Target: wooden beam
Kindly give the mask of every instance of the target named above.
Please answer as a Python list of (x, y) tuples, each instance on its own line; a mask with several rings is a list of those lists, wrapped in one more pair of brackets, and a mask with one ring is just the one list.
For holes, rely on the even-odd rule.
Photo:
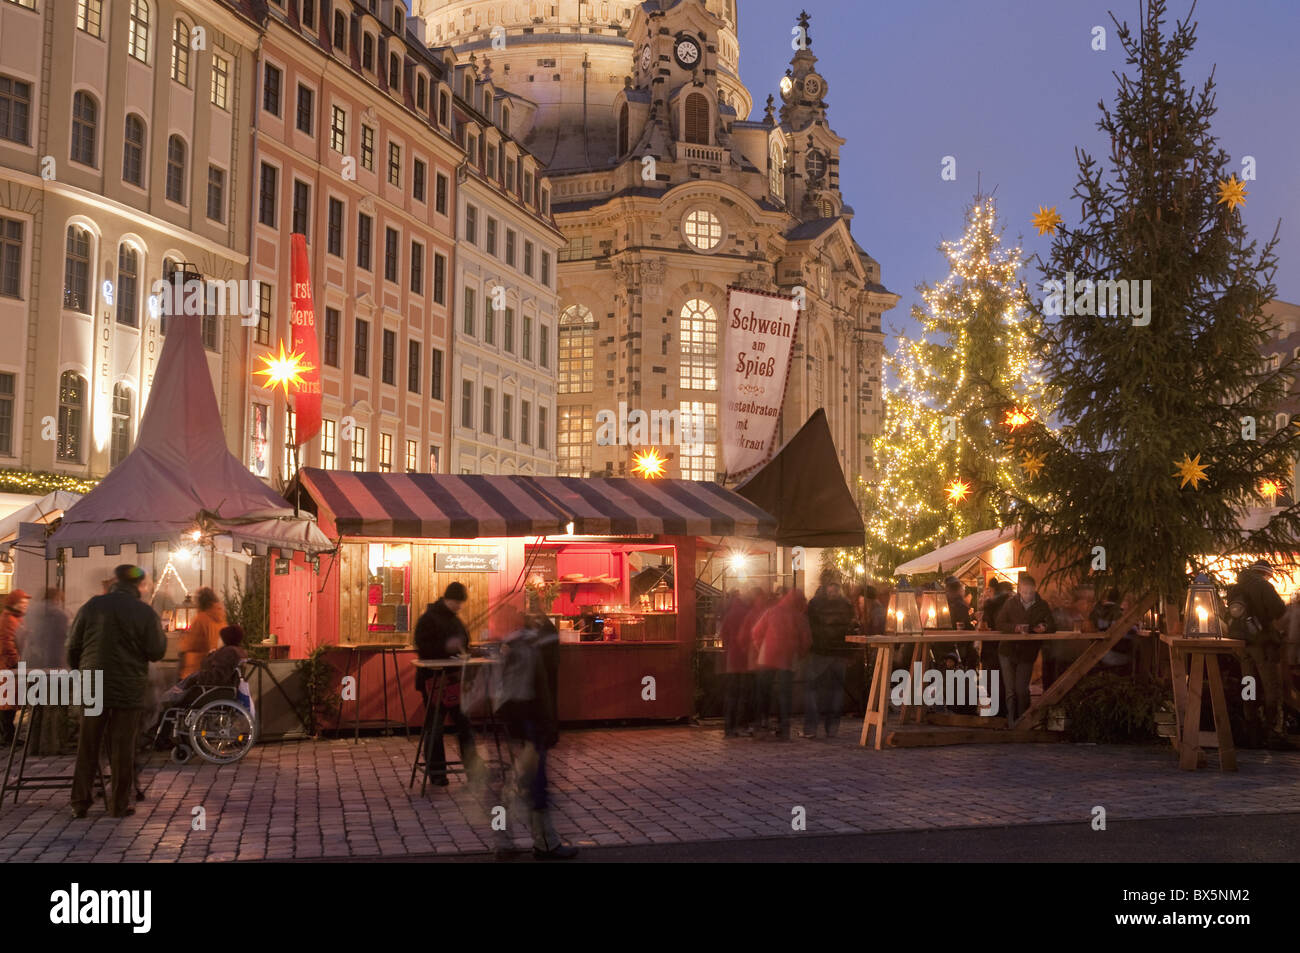
[(1084, 677), (1088, 674), (1101, 658), (1117, 644), (1130, 627), (1153, 607), (1157, 598), (1155, 593), (1148, 593), (1133, 603), (1128, 610), (1106, 630), (1105, 637), (1092, 642), (1076, 660), (1039, 697), (1014, 725), (1017, 730), (1030, 729), (1045, 713), (1047, 708), (1057, 703)]

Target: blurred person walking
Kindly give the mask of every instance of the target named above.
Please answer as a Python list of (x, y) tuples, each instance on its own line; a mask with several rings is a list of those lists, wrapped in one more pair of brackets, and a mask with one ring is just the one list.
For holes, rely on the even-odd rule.
[(180, 637), (178, 646), (179, 662), (178, 680), (198, 671), (204, 659), (221, 646), (220, 632), (227, 622), (224, 608), (212, 588), (204, 587), (199, 589), (195, 595), (197, 610), (189, 628)]
[(823, 721), (827, 739), (836, 737), (843, 709), (846, 668), (845, 638), (854, 624), (853, 606), (843, 595), (840, 586), (829, 573), (823, 573), (820, 587), (808, 605), (811, 651), (805, 663), (805, 694), (804, 737), (815, 739), (819, 720)]
[[(0, 610), (0, 669), (6, 670), (9, 678), (16, 681), (17, 675), (16, 671), (20, 658), (18, 646), (18, 633), (30, 601), (29, 595), (19, 588), (10, 592), (6, 597), (3, 610)], [(16, 743), (15, 720), (18, 709), (16, 704), (0, 705), (0, 745), (7, 746)]]
[[(45, 590), (43, 599), (29, 610), (22, 630), (20, 652), (29, 669), (56, 670), (65, 668), (69, 621), (68, 616), (63, 606), (63, 591), (52, 587)], [(34, 755), (58, 755), (63, 753), (72, 725), (69, 706), (46, 704), (34, 713), (31, 723), (35, 729), (35, 736), (29, 736), (30, 753)]]
[(749, 643), (750, 631), (745, 628), (745, 622), (753, 606), (753, 600), (734, 589), (729, 595), (720, 630), (723, 647), (724, 675), (723, 705), (724, 715), (724, 737), (738, 737), (743, 729), (748, 727), (752, 721), (753, 685), (754, 678), (751, 664)]
[(790, 737), (790, 717), (792, 705), (793, 680), (796, 663), (807, 654), (811, 645), (811, 635), (806, 613), (808, 601), (801, 590), (794, 587), (780, 597), (777, 603), (760, 617), (753, 631), (753, 638), (758, 650), (757, 664), (760, 696), (764, 724), (774, 701), (778, 714), (776, 740), (788, 741)]
[(1242, 667), (1244, 675), (1254, 675), (1259, 689), (1257, 701), (1247, 703), (1248, 718), (1255, 720), (1262, 718), (1266, 744), (1278, 743), (1284, 727), (1282, 719), (1282, 653), (1283, 635), (1277, 627), (1287, 609), (1270, 581), (1273, 569), (1265, 560), (1260, 559), (1239, 573), (1236, 582), (1227, 589), (1227, 599), (1230, 604), (1235, 601), (1244, 603), (1247, 618), (1256, 624), (1241, 626), (1246, 642)]

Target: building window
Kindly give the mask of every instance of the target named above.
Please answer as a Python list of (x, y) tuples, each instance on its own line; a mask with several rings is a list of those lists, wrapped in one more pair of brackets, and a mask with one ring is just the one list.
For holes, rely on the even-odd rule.
[(539, 343), (538, 352), (540, 365), (544, 368), (550, 368), (549, 326), (542, 323), (539, 327)]
[(772, 196), (779, 201), (784, 202), (784, 164), (781, 150), (779, 145), (774, 140), (769, 147), (769, 186)]
[(125, 182), (142, 188), (145, 184), (143, 180), (145, 135), (145, 124), (139, 116), (127, 115), (124, 125), (123, 165), (122, 177)]
[(427, 95), (428, 85), (426, 77), (422, 73), (417, 75), (416, 109), (423, 111), (426, 109), (428, 100)]
[(341, 154), (345, 152), (347, 139), (346, 135), (347, 115), (343, 108), (336, 105), (332, 107), (331, 126), (331, 148)]
[(340, 312), (336, 308), (326, 307), (325, 312), (324, 343), (324, 351), (323, 360), (326, 365), (335, 368), (339, 367), (340, 323)]
[(207, 203), (207, 217), (211, 220), (223, 223), (225, 216), (225, 172), (215, 166), (209, 165)]
[(397, 335), (395, 331), (385, 328), (382, 333), (381, 362), (381, 382), (388, 385), (395, 385), (395, 355)]
[(334, 469), (337, 465), (337, 421), (327, 418), (322, 418), (321, 441), (320, 457), (322, 469)]
[(102, 38), (102, 0), (78, 0), (77, 21), (77, 28), (96, 38)]
[(205, 296), (206, 304), (202, 318), (201, 331), (202, 340), (205, 348), (214, 351), (218, 351), (217, 287), (215, 283), (208, 283), (205, 287)]
[(358, 317), (355, 321), (354, 360), (354, 374), (361, 377), (370, 377), (368, 350), (369, 322)]
[(465, 218), (465, 236), (466, 240), (473, 244), (477, 244), (477, 210), (475, 206), (467, 204)]
[(375, 48), (374, 37), (368, 33), (364, 33), (362, 39), (362, 69), (374, 73), (374, 52)]
[(367, 271), (372, 270), (372, 259), (371, 250), (373, 219), (368, 215), (361, 213), (358, 217), (357, 258), (357, 266)]
[(435, 179), (435, 211), (443, 215), (447, 214), (448, 183), (448, 179), (445, 175), (438, 173)]
[(485, 344), (492, 345), (496, 344), (495, 325), (496, 312), (492, 296), (485, 296), (484, 327), (483, 339)]
[(0, 217), (0, 296), (21, 298), (21, 284), (24, 235), (24, 223), (17, 220)]
[(282, 74), (280, 69), (268, 63), (265, 66), (264, 75), (263, 106), (264, 110), (278, 117), (281, 109), (280, 101), (281, 81)]
[(523, 269), (526, 276), (533, 277), (534, 273), (534, 246), (532, 242), (524, 240), (524, 262)]
[(171, 79), (188, 88), (189, 82), (190, 58), (190, 28), (184, 21), (177, 19), (174, 24), (171, 57)]
[(31, 99), (31, 84), (5, 76), (0, 76), (0, 138), (24, 145), (29, 144), (29, 123)]
[(299, 83), (297, 93), (296, 126), (298, 130), (308, 135), (312, 135), (314, 126), (314, 91), (309, 87)]
[(210, 87), (210, 97), (212, 104), (223, 110), (228, 110), (229, 66), (229, 61), (225, 58), (218, 54), (213, 54)]
[(381, 431), (379, 443), (379, 472), (388, 473), (392, 471), (392, 435)]
[(374, 171), (374, 129), (363, 124), (362, 126), (361, 145), (361, 163), (363, 167), (369, 171)]
[(709, 118), (710, 113), (707, 99), (702, 93), (694, 92), (687, 96), (684, 107), (684, 139), (686, 143), (707, 145), (710, 141)]
[(445, 256), (435, 252), (434, 259), (434, 279), (433, 296), (435, 303), (445, 304), (446, 298), (446, 281), (447, 261)]
[(259, 223), (275, 229), (277, 220), (277, 179), (278, 173), (275, 167), (263, 162), (261, 166), (261, 172), (259, 198)]
[(497, 178), (497, 165), (496, 161), (497, 153), (497, 147), (494, 145), (488, 145), (486, 149), (486, 156), (485, 171), (488, 178), (493, 179)]
[(503, 393), (502, 400), (501, 436), (503, 440), (513, 440), (513, 400), (512, 395)]
[(573, 261), (586, 259), (592, 257), (592, 239), (590, 235), (571, 237), (566, 245), (559, 250), (558, 261)]
[(384, 271), (386, 280), (394, 283), (398, 282), (399, 258), (399, 234), (394, 228), (385, 228), (385, 260)]
[(427, 169), (426, 165), (422, 160), (416, 159), (413, 164), (412, 193), (415, 201), (424, 202), (426, 199), (426, 177)]
[(306, 236), (309, 235), (310, 186), (306, 183), (295, 180), (293, 194), (292, 225), (292, 232)]
[(510, 353), (514, 353), (515, 348), (514, 333), (514, 308), (507, 307), (504, 311), (503, 328), (503, 345), (505, 350)]
[(482, 393), (482, 412), (481, 429), (484, 434), (490, 435), (494, 433), (494, 390), (488, 387), (484, 387)]
[(621, 156), (626, 154), (629, 149), (629, 107), (627, 103), (623, 103), (620, 109), (618, 121), (618, 154)]
[(88, 231), (74, 224), (68, 228), (66, 238), (64, 310), (92, 314), (90, 289), (91, 236)]
[(148, 63), (148, 53), (150, 26), (150, 9), (146, 0), (130, 0), (128, 50), (130, 56), (143, 63)]
[(707, 209), (696, 209), (687, 214), (683, 223), (683, 233), (690, 245), (699, 250), (708, 251), (717, 247), (723, 238), (721, 222), (717, 215)]
[(185, 205), (186, 179), (186, 147), (184, 142), (178, 135), (172, 135), (168, 142), (166, 185), (166, 195), (167, 199), (177, 204)]
[(332, 43), (333, 47), (338, 51), (345, 54), (347, 50), (347, 18), (343, 12), (335, 10), (334, 17)]
[(424, 295), (423, 278), (424, 248), (419, 242), (412, 241), (410, 257), (410, 292), (420, 295)]
[(269, 346), (272, 334), (273, 314), (273, 290), (271, 285), (264, 281), (258, 281), (258, 319), (254, 335), (255, 343)]
[(524, 399), (521, 403), (520, 419), (519, 420), (520, 442), (525, 445), (530, 444), (531, 408), (531, 402)]
[(302, 0), (300, 15), (300, 20), (303, 27), (310, 29), (315, 29), (315, 0)]
[(327, 252), (332, 255), (341, 257), (342, 253), (343, 232), (343, 222), (344, 206), (341, 200), (331, 197), (328, 201), (327, 242)]
[(497, 220), (489, 216), (486, 221), (485, 240), (486, 251), (493, 256), (497, 256)]
[(549, 252), (543, 251), (541, 254), (540, 280), (542, 285), (549, 288), (550, 282), (551, 257)]
[(444, 358), (442, 349), (431, 349), (431, 379), (430, 398), (439, 401), (443, 400), (443, 362)]
[(522, 321), (521, 357), (525, 360), (532, 361), (532, 345), (533, 321), (531, 317), (525, 316)]
[[(539, 449), (546, 450), (549, 442), (548, 413), (547, 407), (539, 406), (538, 411), (538, 422), (537, 445)], [(590, 412), (588, 416), (590, 419)]]
[(681, 432), (702, 437), (702, 442), (682, 445), (679, 449), (681, 479), (713, 482), (716, 478), (717, 404), (695, 401), (681, 401), (679, 407)]
[(473, 382), (467, 378), (462, 381), (461, 424), (462, 428), (473, 429)]
[(131, 245), (123, 244), (119, 246), (118, 274), (115, 292), (116, 318), (117, 323), (132, 327), (138, 327), (139, 283), (139, 254)]
[(16, 375), (12, 373), (0, 373), (0, 455), (11, 456), (13, 451), (13, 435)]
[(441, 91), (439, 95), (439, 99), (438, 120), (439, 124), (445, 127), (449, 124), (449, 112), (450, 98), (446, 91)]
[(71, 160), (92, 167), (96, 166), (96, 148), (98, 104), (94, 97), (83, 91), (74, 94), (73, 105), (73, 118), (71, 148)]
[(406, 448), (405, 457), (405, 470), (409, 473), (414, 473), (418, 472), (418, 441), (408, 439), (405, 443)]
[(419, 341), (409, 340), (408, 345), (408, 392), (419, 394), (421, 390), (421, 345)]
[(559, 323), (559, 361), (558, 394), (591, 393), (594, 389), (594, 344), (595, 322), (591, 311), (583, 305), (572, 305), (562, 313)]
[(463, 331), (466, 335), (475, 336), (475, 327), (476, 289), (465, 287), (463, 291)]
[[(592, 448), (594, 444), (594, 420), (593, 409), (590, 405), (567, 406), (559, 409), (559, 429), (557, 437), (557, 460), (559, 476), (585, 477), (589, 475), (591, 468)], [(545, 408), (539, 408), (539, 447), (544, 447), (544, 439), (541, 430), (541, 414)]]
[(130, 452), (132, 441), (132, 392), (124, 383), (116, 383), (113, 388), (110, 465), (115, 466), (121, 463)]
[(401, 61), (396, 53), (390, 53), (389, 60), (388, 83), (391, 92), (396, 93), (400, 93), (401, 83)]
[(59, 462), (78, 463), (82, 461), (83, 421), (87, 392), (87, 383), (85, 378), (73, 371), (64, 371), (60, 378), (59, 399), (59, 412), (56, 454)]
[(695, 298), (687, 301), (680, 311), (680, 345), (681, 353), (679, 386), (684, 389), (717, 391), (718, 327), (717, 314), (713, 307), (702, 299)]
[(541, 211), (544, 216), (549, 216), (550, 212), (550, 191), (547, 187), (541, 190)]
[(390, 184), (396, 187), (400, 187), (401, 159), (401, 146), (395, 143), (389, 142), (388, 171), (388, 180)]
[(352, 472), (360, 472), (365, 470), (366, 444), (366, 428), (354, 425), (351, 443), (351, 458), (350, 463)]

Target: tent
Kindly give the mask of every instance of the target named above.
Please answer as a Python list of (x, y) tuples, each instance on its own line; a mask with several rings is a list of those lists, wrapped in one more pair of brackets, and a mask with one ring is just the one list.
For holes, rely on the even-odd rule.
[(91, 547), (102, 546), (106, 555), (119, 554), (123, 544), (134, 544), (139, 552), (150, 549), (155, 543), (174, 543), (197, 529), (210, 538), (227, 537), (234, 552), (248, 547), (263, 555), (269, 548), (316, 553), (333, 547), (309, 516), (299, 515), (279, 496), (252, 474), (227, 448), (201, 335), (200, 319), (184, 315), (171, 320), (134, 449), (95, 487), (65, 513), (59, 526), (46, 540), (46, 556), (51, 558), (66, 548), (79, 557), (88, 556)]
[(17, 510), (0, 520), (0, 555), (4, 555), (14, 543), (23, 524), (47, 524), (61, 517), (63, 513), (82, 498), (81, 494), (63, 490), (55, 490)]
[(1006, 541), (1017, 539), (1018, 531), (1015, 526), (980, 531), (945, 545), (900, 565), (894, 571), (895, 576), (941, 572), (948, 571), (959, 575), (966, 566), (984, 552)]
[(763, 510), (776, 516), (777, 530), (773, 538), (781, 546), (832, 547), (855, 547), (864, 545), (865, 532), (861, 513), (844, 478), (824, 410), (819, 408), (767, 464), (735, 488), (735, 492)]

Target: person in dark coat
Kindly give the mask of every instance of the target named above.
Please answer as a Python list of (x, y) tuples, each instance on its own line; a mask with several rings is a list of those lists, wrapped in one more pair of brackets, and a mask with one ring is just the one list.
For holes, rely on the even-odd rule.
[(230, 686), (236, 683), (241, 662), (248, 658), (248, 652), (242, 647), (246, 636), (240, 625), (229, 625), (220, 629), (219, 636), (223, 646), (205, 656), (197, 673), (196, 682), (202, 686)]
[[(469, 597), (466, 587), (461, 582), (451, 582), (441, 598), (428, 606), (417, 622), (414, 638), (419, 659), (450, 659), (469, 653), (470, 635), (457, 615)], [(436, 785), (448, 786), (444, 737), (445, 721), (450, 720), (456, 733), (467, 777), (474, 781), (483, 775), (483, 765), (478, 755), (471, 722), (460, 706), (460, 685), (459, 672), (452, 670), (446, 672), (442, 697), (443, 723), (436, 725), (426, 744), (425, 759), (429, 780)], [(426, 706), (433, 706), (437, 700), (431, 697), (433, 686), (437, 684), (437, 673), (421, 668), (416, 675), (416, 686), (423, 696)]]
[[(1278, 626), (1287, 608), (1269, 580), (1272, 570), (1268, 563), (1261, 559), (1239, 573), (1237, 582), (1227, 588), (1228, 605), (1236, 602), (1244, 604), (1244, 620), (1237, 621), (1230, 636), (1242, 638), (1246, 642), (1242, 667), (1244, 675), (1253, 675), (1259, 688), (1257, 702), (1247, 703), (1248, 711), (1254, 709), (1253, 718), (1262, 713), (1265, 733), (1273, 741), (1283, 728), (1281, 703), (1283, 681), (1281, 664), (1283, 635)], [(1245, 619), (1254, 619), (1254, 625), (1246, 624)]]
[(744, 623), (752, 606), (751, 601), (741, 592), (733, 590), (729, 593), (720, 628), (724, 663), (724, 737), (738, 737), (743, 729), (749, 726), (751, 719), (749, 711), (752, 706), (753, 677), (749, 662), (750, 649)]
[(804, 737), (816, 738), (819, 717), (824, 723), (827, 739), (836, 737), (842, 712), (846, 668), (845, 639), (855, 621), (853, 606), (842, 594), (841, 588), (831, 577), (823, 576), (822, 584), (807, 607), (812, 642), (810, 654), (805, 663), (805, 694)]
[[(980, 617), (980, 628), (985, 631), (999, 631), (997, 623), (998, 614), (1014, 591), (1014, 587), (1008, 580), (994, 580), (990, 581), (989, 594), (982, 605)], [(1009, 698), (1007, 677), (1000, 669), (999, 652), (1000, 642), (982, 639), (980, 651), (980, 663), (983, 670), (991, 674), (987, 676), (991, 688), (993, 672), (998, 674), (999, 696), (999, 711), (1006, 712)]]
[[(1006, 601), (998, 613), (998, 629), (1004, 633), (1048, 633), (1057, 631), (1055, 618), (1048, 604), (1038, 594), (1034, 578), (1027, 573), (1021, 573), (1018, 579), (1017, 592)], [(1031, 706), (1030, 681), (1034, 664), (1041, 647), (1041, 642), (1036, 640), (1018, 640), (1000, 643), (999, 660), (1002, 676), (1008, 683), (1008, 724), (1013, 725)]]
[(149, 662), (161, 660), (166, 650), (166, 640), (159, 617), (142, 598), (146, 573), (139, 567), (124, 563), (114, 569), (115, 582), (109, 593), (91, 598), (78, 612), (70, 632), (67, 653), (69, 668), (103, 673), (99, 714), (83, 712), (71, 797), (73, 817), (85, 817), (93, 798), (93, 784), (98, 771), (101, 746), (107, 743), (112, 780), (109, 816), (120, 817), (135, 813), (129, 802), (133, 791), (135, 745), (146, 700)]

